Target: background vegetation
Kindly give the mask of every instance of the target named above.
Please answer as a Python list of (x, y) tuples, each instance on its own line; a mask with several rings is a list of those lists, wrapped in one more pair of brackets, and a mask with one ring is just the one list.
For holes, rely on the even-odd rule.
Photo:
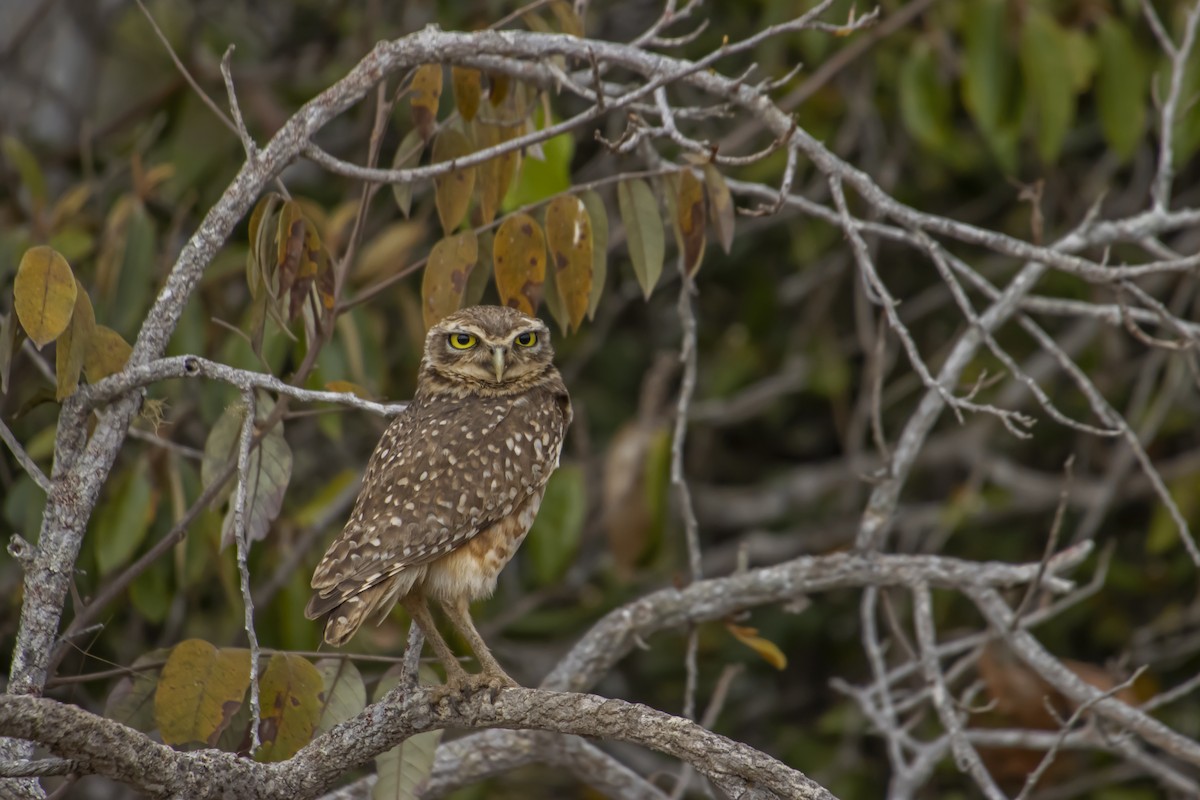
[[(1200, 602), (1190, 540), (1200, 482), (1195, 319), (1200, 57), (1191, 52), (1196, 10), (1176, 2), (882, 0), (874, 25), (854, 24), (869, 8), (839, 0), (821, 16), (831, 27), (780, 34), (716, 62), (721, 75), (784, 80), (769, 93), (798, 126), (904, 206), (996, 235), (996, 240), (949, 234), (933, 249), (912, 242), (946, 231), (891, 213), (861, 191), (841, 198), (828, 168), (779, 143), (759, 119), (725, 103), (702, 104), (694, 87), (671, 88), (683, 136), (655, 129), (621, 153), (632, 131), (666, 125), (651, 109), (607, 114), (525, 151), (507, 192), (479, 167), (473, 191), (365, 183), (299, 159), (281, 174), (276, 201), (238, 223), (189, 298), (165, 351), (390, 403), (410, 396), (428, 317), (443, 305), (512, 298), (490, 259), (501, 236), (488, 223), (561, 193), (590, 187), (588, 220), (607, 261), (587, 285), (544, 287), (541, 314), (555, 312), (557, 356), (576, 406), (576, 423), (532, 535), (476, 617), (499, 659), (524, 686), (535, 686), (602, 615), (653, 590), (801, 557), (858, 549), (1025, 563), (1067, 546), (1095, 542), (1079, 579), (1095, 583), (1060, 607), (1022, 586), (1006, 596), (1014, 608), (1044, 616), (1035, 636), (1082, 680), (1136, 705), (1193, 678), (1200, 666)], [(0, 338), (0, 420), (30, 459), (50, 475), (63, 397), (64, 341), (41, 350), (15, 336), (14, 281), (29, 247), (46, 244), (63, 256), (100, 325), (131, 344), (184, 243), (241, 167), (245, 149), (184, 74), (227, 110), (219, 63), (228, 46), (246, 130), (260, 143), (375, 46), (436, 23), (446, 30), (483, 29), (517, 9), (513, 3), (150, 3), (41, 1), (1, 9), (0, 307), (10, 339)], [(916, 775), (910, 796), (952, 798), (980, 792), (946, 748), (922, 773), (908, 736), (931, 741), (944, 729), (920, 671), (882, 682), (880, 668), (919, 663), (918, 592), (895, 588), (805, 595), (656, 636), (610, 671), (594, 691), (700, 717), (715, 731), (769, 753), (846, 799), (901, 795), (902, 763)], [(228, 482), (214, 504), (196, 501), (236, 453), (245, 393), (217, 379), (154, 382), (105, 483), (76, 563), (62, 646), (45, 693), (173, 739), (145, 704), (172, 646), (195, 639), (226, 649), (247, 645)], [(265, 439), (249, 563), (258, 639), (278, 671), (294, 653), (328, 671), (317, 625), (302, 617), (313, 565), (348, 513), (365, 460), (387, 420), (378, 414), (291, 401)], [(521, 129), (467, 124), (472, 78), (440, 66), (441, 96), (396, 90), (402, 75), (327, 125), (314, 140), (327, 153), (354, 163), (414, 168), (472, 151)], [(959, 275), (971, 308), (982, 315), (992, 297), (944, 257), (1002, 289), (1036, 256), (1011, 244), (1056, 245), (1082, 263), (1047, 270), (1020, 307), (1058, 347), (1052, 351), (1014, 316), (945, 389), (958, 398), (912, 455), (884, 535), (864, 535), (906, 428), (952, 350), (973, 327), (945, 271)], [(1083, 713), (1032, 797), (1148, 798), (1196, 787), (1196, 763), (1139, 743), (1136, 757), (1101, 742), (1115, 730)], [(1057, 731), (1076, 708), (1003, 645), (978, 638), (942, 659), (970, 727)], [(689, 4), (655, 48), (695, 60), (800, 14), (793, 1)], [(540, 4), (502, 26), (630, 43), (661, 18), (659, 3)], [(536, 130), (588, 108), (576, 92), (476, 76), (479, 112)], [(9, 451), (0, 462), (3, 527), (36, 544), (47, 496)], [(588, 796), (565, 771), (532, 766), (461, 790), (457, 797)], [(360, 633), (350, 648), (369, 693), (404, 647), (406, 623), (396, 619)], [(990, 628), (963, 592), (934, 590), (929, 612), (942, 642)], [(978, 747), (995, 782), (1015, 795), (1053, 738), (1033, 748)], [(20, 558), (0, 560), (0, 644), (13, 647), (25, 596)], [(430, 253), (464, 218), (482, 260), (459, 285)], [(74, 374), (90, 384), (120, 367), (121, 344), (95, 327)], [(672, 482), (672, 437), (679, 408), (689, 413), (683, 463), (701, 549), (689, 550), (682, 493)], [(1147, 711), (1185, 737), (1200, 738), (1196, 697), (1183, 691)], [(611, 752), (669, 794), (677, 783), (675, 762), (618, 745)], [(291, 216), (308, 226), (299, 277), (276, 273), (285, 244), (267, 236)], [(249, 707), (211, 729), (214, 745), (244, 749)], [(869, 224), (886, 220), (913, 237), (861, 228), (858, 242), (836, 223), (842, 209)], [(115, 785), (90, 777), (61, 790), (72, 797), (108, 796)], [(761, 158), (709, 166), (695, 140), (728, 157), (768, 149)], [(707, 224), (707, 246), (676, 224), (692, 207)], [(695, 386), (678, 356), (695, 319)], [(1148, 264), (1145, 274), (1098, 276), (1083, 267)], [(681, 273), (695, 272), (691, 311), (679, 311)], [(901, 703), (885, 737), (879, 691)], [(655, 276), (654, 228), (665, 231), (666, 266)], [(562, 226), (529, 207), (552, 242)], [(1133, 221), (1114, 234), (1097, 233), (1104, 221)], [(781, 182), (800, 200), (774, 206)], [(636, 87), (636, 75), (614, 68), (612, 80)], [(269, 393), (258, 394), (260, 421), (273, 410)]]

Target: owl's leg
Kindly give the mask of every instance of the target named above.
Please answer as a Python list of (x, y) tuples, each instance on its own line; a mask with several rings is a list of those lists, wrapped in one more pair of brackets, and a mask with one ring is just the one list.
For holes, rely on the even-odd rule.
[(458, 597), (451, 601), (441, 601), (442, 607), (450, 621), (457, 627), (468, 641), (483, 669), (482, 677), (495, 686), (500, 687), (514, 687), (519, 686), (501, 667), (492, 655), (489, 649), (474, 625), (469, 612), (469, 601), (464, 597)]
[(447, 685), (461, 684), (468, 680), (468, 675), (437, 629), (429, 610), (424, 596), (419, 594), (411, 594), (402, 599), (404, 606), (412, 618), (420, 627), (425, 637), (445, 667)]

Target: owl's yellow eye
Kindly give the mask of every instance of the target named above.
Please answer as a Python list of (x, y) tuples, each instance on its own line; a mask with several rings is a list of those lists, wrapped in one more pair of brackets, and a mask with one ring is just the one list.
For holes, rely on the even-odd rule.
[(449, 335), (449, 343), (454, 349), (465, 350), (475, 347), (477, 343), (477, 338), (473, 335), (465, 333), (454, 333)]
[(531, 347), (535, 345), (537, 341), (537, 337), (535, 333), (527, 330), (526, 332), (519, 334), (514, 340), (517, 344), (523, 347)]

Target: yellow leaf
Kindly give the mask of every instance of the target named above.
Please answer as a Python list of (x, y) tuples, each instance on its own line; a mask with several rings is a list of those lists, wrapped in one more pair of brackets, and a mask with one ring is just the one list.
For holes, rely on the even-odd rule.
[(550, 5), (563, 33), (578, 37), (583, 37), (584, 33), (583, 23), (571, 3), (561, 0), (555, 0)]
[(60, 402), (76, 390), (90, 342), (94, 335), (96, 325), (94, 311), (85, 288), (77, 282), (76, 301), (69, 326), (59, 338), (56, 350), (56, 399)]
[(710, 217), (719, 243), (726, 254), (730, 254), (735, 228), (735, 211), (730, 191), (720, 171), (711, 162), (703, 165), (705, 187), (707, 192)]
[(741, 626), (727, 622), (726, 627), (735, 638), (756, 652), (773, 667), (779, 670), (786, 669), (787, 659), (783, 652), (771, 641), (759, 636), (757, 628)]
[[(475, 185), (476, 171), (475, 166), (462, 169), (456, 169), (435, 178), (435, 200), (439, 217), (445, 234), (450, 235), (459, 225), (465, 216), (470, 204), (471, 195)], [(433, 163), (441, 163), (463, 157), (471, 152), (471, 147), (465, 136), (456, 130), (448, 129), (439, 134), (433, 144), (432, 157)]]
[(451, 71), (452, 77), (452, 83), (456, 104), (463, 119), (469, 122), (474, 119), (479, 107), (482, 92), (481, 83), (482, 76), (478, 70), (454, 66)]
[(311, 662), (300, 656), (284, 653), (272, 654), (260, 682), (260, 691), (262, 715), (260, 729), (261, 747), (254, 755), (256, 760), (265, 762), (286, 760), (311, 740), (322, 711), (323, 704), (321, 696), (324, 686), (322, 675)]
[(683, 255), (685, 271), (689, 275), (694, 275), (699, 268), (703, 257), (705, 246), (705, 229), (706, 213), (704, 188), (691, 169), (684, 169), (680, 175), (676, 206), (676, 220), (680, 249)]
[[(504, 198), (516, 174), (520, 161), (519, 151), (511, 150), (502, 155), (491, 158), (479, 166), (480, 202), (480, 217), (485, 224), (489, 224), (494, 220)], [(476, 137), (480, 150), (490, 148), (504, 143), (515, 137), (518, 132), (516, 128), (488, 124), (480, 122), (476, 126)]]
[(534, 314), (541, 298), (542, 286), (545, 280), (546, 255), (544, 234), (534, 219), (527, 214), (521, 213), (510, 216), (500, 227), (496, 234), (493, 253), (495, 280), (501, 303), (530, 315)]
[(582, 200), (573, 196), (560, 196), (550, 202), (545, 216), (546, 232), (558, 298), (569, 321), (569, 329), (578, 329), (588, 311), (593, 275), (593, 242), (590, 216)]
[(62, 334), (70, 323), (77, 296), (77, 284), (70, 267), (60, 253), (47, 246), (37, 246), (27, 250), (20, 261), (14, 285), (14, 306), (18, 319), (29, 338), (39, 349)]
[(602, 199), (594, 190), (588, 190), (582, 194), (581, 199), (587, 209), (591, 223), (593, 243), (592, 284), (588, 304), (588, 315), (589, 321), (594, 318), (606, 282), (609, 230), (607, 212)]
[(164, 667), (155, 694), (155, 719), (165, 744), (177, 746), (195, 742), (212, 747), (241, 704), (250, 680), (249, 651), (244, 649), (218, 649), (206, 641), (191, 638), (182, 642), (173, 649)]
[(361, 252), (355, 271), (355, 279), (364, 282), (382, 278), (392, 275), (408, 263), (411, 250), (425, 241), (427, 234), (425, 223), (415, 220), (394, 222), (383, 229), (361, 247)]
[(441, 64), (427, 64), (417, 69), (412, 81), (410, 103), (414, 125), (425, 141), (429, 140), (434, 132), (443, 84), (443, 70)]
[(469, 277), (478, 260), (478, 241), (473, 231), (468, 230), (435, 243), (425, 268), (422, 284), (422, 301), (423, 319), (427, 330), (444, 317), (460, 308)]
[(117, 332), (105, 326), (97, 324), (89, 341), (83, 369), (89, 383), (94, 383), (123, 370), (133, 349)]
[(489, 74), (489, 102), (494, 107), (498, 106), (508, 97), (510, 86), (510, 80), (507, 75), (499, 74)]
[(327, 391), (352, 394), (362, 399), (369, 400), (373, 399), (369, 391), (360, 385), (349, 381), (341, 380), (334, 380), (326, 383), (324, 388)]

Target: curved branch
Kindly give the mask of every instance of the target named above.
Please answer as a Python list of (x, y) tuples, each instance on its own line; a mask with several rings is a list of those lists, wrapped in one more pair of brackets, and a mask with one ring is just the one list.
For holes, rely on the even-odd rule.
[(262, 764), (219, 751), (177, 752), (122, 724), (51, 699), (22, 696), (0, 696), (0, 734), (34, 740), (61, 757), (73, 759), (81, 771), (115, 779), (158, 797), (183, 796), (197, 800), (235, 796), (247, 800), (292, 800), (314, 796), (330, 788), (341, 776), (416, 733), (441, 728), (503, 728), (545, 730), (638, 744), (683, 760), (734, 796), (806, 800), (833, 800), (833, 795), (801, 773), (755, 749), (709, 731), (695, 723), (637, 704), (590, 695), (526, 689), (504, 689), (490, 702), (486, 691), (449, 697), (435, 689), (416, 688), (402, 698), (397, 691), (312, 742), (286, 762)]

